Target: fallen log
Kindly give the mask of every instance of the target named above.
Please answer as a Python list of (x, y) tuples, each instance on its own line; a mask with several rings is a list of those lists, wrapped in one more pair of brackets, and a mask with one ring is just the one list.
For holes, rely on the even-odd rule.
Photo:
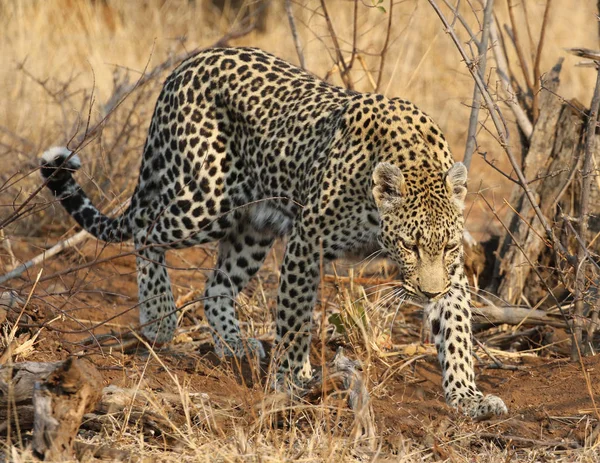
[[(185, 423), (185, 406), (192, 410), (196, 409), (205, 411), (209, 407), (207, 395), (202, 393), (186, 393), (186, 399), (177, 394), (122, 388), (112, 385), (102, 388), (100, 374), (87, 360), (78, 359), (61, 362), (26, 362), (0, 367), (0, 434), (6, 434), (12, 429), (19, 429), (22, 433), (34, 429), (34, 440), (41, 439), (34, 448), (39, 454), (43, 454), (53, 435), (60, 433), (62, 437), (55, 443), (61, 447), (69, 436), (74, 437), (78, 429), (73, 430), (75, 421), (73, 413), (77, 414), (79, 423), (85, 418), (84, 428), (101, 432), (104, 426), (113, 426), (115, 418), (139, 426), (144, 434), (156, 436), (166, 433), (172, 434)], [(71, 428), (55, 428), (64, 420), (71, 424)], [(220, 416), (219, 410), (211, 410), (212, 419)], [(197, 416), (197, 422), (203, 422), (202, 416)], [(58, 394), (63, 401), (56, 401)]]
[(101, 394), (102, 378), (94, 366), (86, 360), (72, 358), (62, 362), (52, 362), (46, 363), (28, 362), (0, 367), (0, 433), (9, 433), (11, 429), (18, 429), (22, 432), (33, 429), (33, 449), (36, 455), (43, 459), (55, 461), (73, 458), (73, 444), (84, 414), (94, 409)]
[(74, 441), (85, 413), (93, 410), (101, 396), (102, 384), (102, 378), (96, 368), (87, 360), (70, 358), (52, 372), (45, 381), (39, 381), (35, 383), (33, 394), (34, 425), (32, 446), (35, 454), (45, 460), (54, 461), (60, 461), (73, 458)]
[[(34, 421), (32, 400), (36, 381), (45, 381), (51, 373), (63, 364), (63, 362), (50, 362), (46, 363), (32, 362), (24, 362), (6, 366), (0, 368), (0, 433), (4, 433), (12, 427), (18, 424), (20, 430), (32, 430)], [(18, 423), (15, 422), (15, 415), (18, 416)], [(19, 411), (15, 414), (15, 407)]]
[(554, 327), (563, 328), (567, 327), (567, 323), (561, 316), (548, 313), (544, 311), (515, 306), (503, 306), (501, 307), (489, 305), (481, 307), (472, 307), (472, 312), (474, 319), (474, 323), (499, 324), (505, 324), (516, 325), (520, 324), (529, 325), (546, 325)]

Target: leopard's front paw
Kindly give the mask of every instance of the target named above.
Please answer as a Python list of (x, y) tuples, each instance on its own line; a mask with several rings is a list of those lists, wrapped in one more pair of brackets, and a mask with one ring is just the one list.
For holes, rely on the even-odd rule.
[(254, 358), (263, 359), (266, 355), (262, 344), (259, 340), (252, 338), (243, 339), (239, 338), (226, 340), (217, 339), (215, 342), (215, 352), (220, 357)]
[(507, 407), (501, 398), (493, 395), (485, 395), (480, 401), (475, 414), (474, 417), (478, 417), (490, 414), (497, 415), (501, 415), (509, 413)]
[(473, 418), (477, 418), (489, 415), (498, 415), (507, 414), (508, 410), (502, 399), (493, 395), (480, 395), (476, 396), (461, 398), (458, 402), (459, 406), (465, 414)]
[(284, 392), (289, 393), (301, 391), (309, 389), (322, 380), (321, 375), (315, 370), (307, 359), (307, 361), (298, 366), (290, 368), (289, 366), (281, 365), (277, 368), (277, 372), (272, 385), (273, 389), (279, 392)]

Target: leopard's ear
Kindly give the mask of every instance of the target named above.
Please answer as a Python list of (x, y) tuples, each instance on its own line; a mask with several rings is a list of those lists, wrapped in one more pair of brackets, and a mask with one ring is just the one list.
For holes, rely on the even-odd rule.
[(467, 191), (466, 185), (467, 181), (467, 174), (468, 172), (466, 166), (461, 162), (457, 162), (447, 171), (445, 178), (447, 189), (455, 205), (461, 210), (464, 208), (464, 202)]
[(380, 162), (375, 168), (373, 172), (373, 194), (377, 207), (380, 209), (390, 205), (395, 201), (403, 197), (406, 193), (406, 187), (404, 178), (400, 169), (396, 166), (390, 163), (384, 162)]

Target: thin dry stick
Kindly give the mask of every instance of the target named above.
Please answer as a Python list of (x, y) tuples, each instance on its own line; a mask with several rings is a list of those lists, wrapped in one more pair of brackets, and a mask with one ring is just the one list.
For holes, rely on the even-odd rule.
[(353, 23), (352, 51), (349, 63), (348, 65), (349, 69), (352, 69), (357, 53), (357, 40), (358, 26), (357, 22), (358, 16), (358, 6), (359, 0), (354, 0)]
[(512, 29), (512, 34), (514, 38), (514, 43), (517, 54), (523, 75), (528, 89), (530, 89), (533, 93), (534, 89), (534, 85), (532, 83), (527, 64), (523, 51), (522, 43), (519, 39), (519, 33), (520, 27), (516, 24), (516, 20), (514, 14), (515, 5), (514, 7), (511, 0), (507, 0), (509, 13)]
[(533, 121), (536, 122), (539, 115), (539, 95), (541, 87), (540, 72), (540, 63), (545, 37), (546, 28), (548, 20), (548, 17), (552, 0), (547, 0), (545, 11), (544, 13), (541, 31), (535, 58), (534, 69), (534, 81), (533, 104)]
[[(595, 89), (590, 108), (590, 113), (587, 121), (586, 130), (585, 155), (582, 170), (582, 189), (580, 207), (579, 227), (578, 232), (581, 242), (577, 254), (576, 278), (575, 289), (574, 331), (577, 342), (581, 345), (583, 326), (584, 296), (586, 282), (587, 256), (586, 236), (587, 238), (590, 201), (590, 194), (592, 183), (592, 179), (594, 172), (592, 160), (594, 153), (598, 112), (600, 108), (600, 72), (598, 72)], [(571, 359), (576, 361), (578, 354), (577, 345), (573, 344), (571, 352)]]
[(527, 115), (520, 106), (517, 101), (515, 92), (512, 86), (507, 60), (503, 49), (495, 22), (490, 25), (490, 37), (492, 41), (492, 47), (496, 61), (497, 73), (501, 80), (504, 88), (509, 98), (505, 102), (513, 113), (521, 130), (526, 138), (530, 139), (533, 132), (533, 126)]
[(362, 68), (366, 75), (373, 90), (374, 92), (376, 89), (376, 83), (370, 71), (364, 58), (361, 54), (357, 54), (357, 59), (361, 65)]
[(540, 281), (548, 291), (548, 293), (553, 300), (561, 315), (565, 321), (566, 326), (569, 331), (569, 334), (573, 335), (572, 326), (567, 315), (560, 302), (540, 272), (537, 266), (533, 264), (533, 263), (525, 252), (522, 246), (511, 232), (509, 227), (505, 224), (498, 214), (493, 206), (489, 202), (485, 196), (480, 195), (482, 199), (486, 204), (498, 222), (501, 224), (505, 231), (522, 253), (527, 261), (528, 264), (536, 274)]
[(456, 34), (437, 4), (435, 0), (429, 0), (429, 2), (438, 16), (441, 20), (466, 64), (469, 71), (476, 82), (483, 96), (491, 118), (493, 122), (499, 137), (499, 142), (506, 154), (511, 165), (517, 176), (520, 185), (523, 189), (527, 198), (539, 219), (550, 241), (558, 252), (572, 265), (575, 265), (575, 259), (556, 237), (554, 232), (538, 205), (518, 162), (513, 154), (509, 138), (509, 133), (505, 122), (499, 109), (492, 99), (485, 83), (478, 73), (472, 61), (468, 56)]
[(306, 69), (304, 57), (300, 40), (297, 30), (292, 8), (291, 0), (285, 0), (285, 6), (286, 12), (290, 26), (295, 47), (299, 60), (300, 65), (302, 69)]
[[(11, 279), (19, 276), (28, 269), (45, 261), (56, 255), (66, 249), (73, 247), (78, 244), (86, 238), (91, 236), (88, 231), (82, 230), (76, 234), (60, 242), (27, 262), (22, 264), (6, 274), (0, 277), (0, 285)], [(116, 214), (128, 205), (129, 199), (111, 211), (110, 215)]]
[(348, 73), (349, 73), (349, 69), (347, 66), (341, 51), (337, 37), (329, 14), (327, 8), (325, 4), (325, 0), (321, 0), (321, 5), (323, 12), (331, 38), (336, 54), (338, 62), (341, 67), (341, 76), (344, 83), (348, 89), (353, 89), (353, 84)]
[(385, 61), (389, 45), (389, 41), (391, 33), (392, 20), (392, 16), (394, 2), (391, 0), (388, 15), (388, 21), (386, 35), (383, 47), (380, 53), (381, 58), (380, 62), (377, 83), (375, 92), (378, 92), (380, 87), (383, 75), (383, 70), (385, 65)]
[(525, 20), (526, 27), (529, 43), (529, 47), (532, 61), (534, 61), (535, 60), (534, 51), (535, 48), (532, 34), (530, 24), (531, 26), (531, 20), (530, 22), (527, 6), (527, 2), (522, 2), (523, 11)]
[[(457, 8), (456, 8), (447, 0), (443, 0), (448, 9), (453, 13), (454, 17), (460, 21), (463, 27), (468, 34), (470, 38), (474, 43), (478, 43), (476, 36), (471, 29), (468, 22), (464, 18), (459, 12)], [(460, 2), (457, 3), (460, 4)]]
[[(471, 161), (476, 145), (476, 137), (478, 122), (478, 118), (481, 101), (481, 93), (475, 84), (468, 131), (467, 140), (463, 162), (469, 170)], [(483, 27), (481, 40), (478, 44), (479, 66), (479, 72), (482, 78), (484, 77), (487, 63), (487, 51), (489, 35), (489, 30), (492, 18), (493, 0), (487, 0), (485, 7), (484, 14)]]

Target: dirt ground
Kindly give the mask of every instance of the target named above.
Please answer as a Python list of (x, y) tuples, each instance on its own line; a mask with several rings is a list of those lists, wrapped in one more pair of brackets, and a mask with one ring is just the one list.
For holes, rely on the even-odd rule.
[[(410, 350), (405, 346), (417, 346), (420, 338), (420, 310), (406, 305), (394, 318), (393, 337), (381, 342), (379, 352), (367, 358), (364, 350), (341, 336), (333, 339), (328, 331), (324, 347), (318, 335), (314, 336), (311, 356), (314, 364), (319, 364), (322, 353), (330, 359), (339, 345), (345, 346), (347, 355), (361, 359), (370, 392), (381, 454), (396, 455), (407, 440), (428, 451), (435, 459), (453, 459), (456, 446), (481, 446), (485, 443), (516, 455), (523, 449), (551, 449), (559, 453), (592, 446), (600, 411), (600, 356), (586, 358), (582, 363), (571, 363), (555, 349), (547, 348), (498, 356), (503, 363), (518, 368), (514, 370), (490, 368), (494, 362), (478, 347), (477, 381), (482, 391), (502, 396), (509, 409), (509, 415), (474, 423), (445, 405), (442, 394), (440, 370), (431, 344)], [(145, 354), (125, 354), (117, 350), (101, 352), (93, 343), (84, 350), (79, 343), (91, 333), (122, 332), (137, 324), (135, 262), (130, 245), (106, 246), (90, 238), (82, 245), (67, 251), (8, 284), (22, 294), (33, 294), (26, 311), (30, 326), (21, 328), (20, 333), (35, 332), (44, 324), (34, 349), (14, 360), (48, 361), (67, 358), (71, 354), (85, 352), (102, 373), (106, 384), (178, 393), (173, 376), (193, 393), (206, 393), (217, 410), (229, 410), (235, 419), (217, 420), (220, 434), (231, 432), (234, 422), (243, 422), (250, 427), (257, 420), (256, 407), (270, 395), (263, 384), (250, 374), (237, 375), (229, 363), (222, 364), (214, 355), (200, 304), (189, 306), (173, 343), (158, 351), (158, 358)], [(254, 334), (268, 345), (272, 340), (271, 323), (277, 284), (277, 262), (282, 255), (279, 245), (243, 297), (245, 302), (242, 318)], [(212, 265), (213, 251), (208, 247), (172, 252), (169, 257), (174, 293), (180, 304), (201, 295), (207, 269)], [(36, 238), (12, 243), (14, 254), (24, 261), (52, 244)], [(344, 286), (327, 282), (321, 295), (317, 314), (324, 306), (335, 307)], [(343, 405), (329, 419), (340, 427), (348, 426), (352, 415)], [(557, 331), (554, 340), (565, 336)]]

